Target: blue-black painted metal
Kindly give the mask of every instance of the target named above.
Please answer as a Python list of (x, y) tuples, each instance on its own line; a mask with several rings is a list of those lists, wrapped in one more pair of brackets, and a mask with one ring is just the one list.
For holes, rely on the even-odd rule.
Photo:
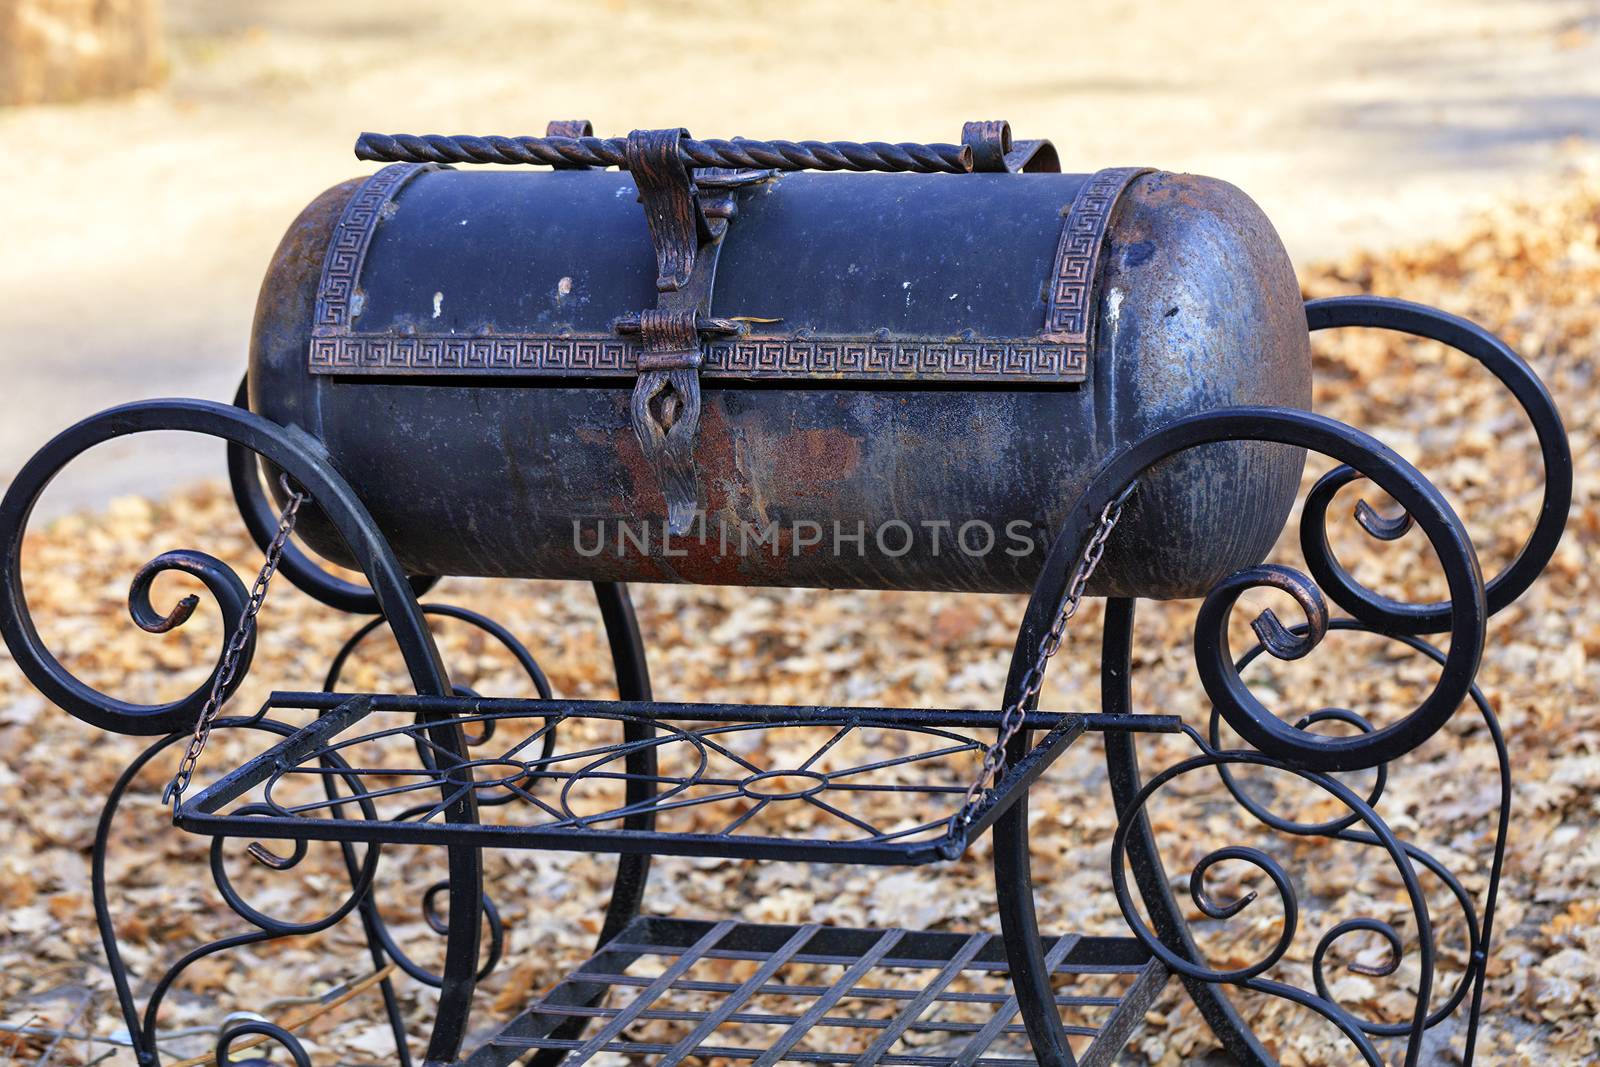
[[(1031, 589), (1050, 539), (1100, 463), (1117, 449), (1179, 416), (1236, 404), (1310, 406), (1309, 337), (1294, 271), (1269, 223), (1243, 193), (1221, 181), (1131, 167), (1086, 174), (693, 174), (700, 212), (722, 229), (694, 262), (697, 331), (683, 321), (674, 352), (698, 361), (694, 471), (703, 522), (668, 538), (668, 519), (682, 519), (689, 479), (674, 466), (674, 510), (630, 399), (651, 347), (641, 315), (658, 309), (663, 232), (639, 206), (638, 175), (610, 170), (457, 169), (402, 162), (319, 197), (289, 229), (263, 284), (252, 347), (249, 400), (256, 411), (318, 437), (357, 487), (408, 568), (417, 574), (1016, 592)], [(1126, 521), (1142, 548), (1106, 559), (1093, 594), (1193, 596), (1268, 552), (1295, 498), (1302, 453), (1276, 444), (1221, 443), (1153, 471)], [(306, 543), (341, 564), (344, 551), (311, 506), (300, 520)], [(964, 463), (926, 462), (960, 440)], [(696, 231), (682, 219), (677, 244)]]
[[(471, 1067), (499, 1067), (535, 1048), (576, 1063), (600, 1051), (635, 1056), (652, 1063), (679, 1063), (688, 1055), (767, 1065), (785, 1061), (818, 1064), (876, 1063), (928, 1067), (999, 1067), (1017, 1063), (1015, 1042), (1023, 1036), (1014, 996), (982, 986), (984, 978), (1005, 976), (1009, 966), (1000, 938), (992, 934), (705, 922), (642, 916), (487, 1041), (465, 1061)], [(1064, 1030), (1084, 1047), (1083, 1063), (1105, 1067), (1126, 1040), (1128, 1019), (1141, 1019), (1166, 982), (1167, 972), (1134, 939), (1068, 935), (1043, 939), (1051, 974), (1062, 987), (1050, 997)], [(700, 979), (684, 973), (696, 964), (743, 962), (762, 965), (746, 982)], [(746, 1025), (783, 1033), (770, 1047), (751, 1047), (711, 1028), (714, 1023)], [(619, 1023), (682, 1023), (684, 1037), (674, 1042), (634, 1036)], [(563, 1022), (576, 1018), (607, 1023), (587, 1041), (556, 1033)], [(594, 1007), (594, 989), (638, 990), (623, 1006)], [(628, 973), (640, 959), (664, 964), (659, 977)], [(795, 981), (777, 973), (776, 964), (808, 969), (815, 977)], [(878, 1010), (851, 1013), (840, 1006), (843, 1001), (874, 1005)], [(1085, 979), (1104, 984), (1094, 992), (1079, 992), (1073, 985)], [(987, 1020), (951, 1019), (945, 1014), (953, 1007)], [(913, 1037), (905, 1046), (888, 1039), (902, 1034)]]
[[(305, 550), (291, 542), (284, 550), (279, 570), (297, 588), (330, 607), (353, 614), (382, 614), (382, 606), (371, 590), (333, 574), (318, 565)], [(265, 551), (275, 534), (278, 509), (261, 483), (259, 457), (239, 443), (229, 440), (227, 444), (227, 463), (230, 485), (242, 520), (259, 548)], [(423, 597), (436, 583), (436, 578), (410, 576), (409, 580), (414, 596)], [(242, 380), (235, 394), (234, 406), (249, 411), (248, 378)]]
[[(942, 710), (768, 706), (281, 693), (268, 702), (271, 709), (316, 709), (316, 722), (229, 772), (180, 807), (175, 823), (194, 832), (267, 838), (426, 844), (465, 842), (497, 847), (878, 864), (914, 864), (953, 859), (992, 824), (1085, 731), (1175, 732), (1181, 723), (1172, 716), (1029, 715), (1026, 725), (1048, 731), (983, 797), (970, 822), (957, 817), (984, 745), (964, 730), (998, 728), (997, 713)], [(398, 762), (386, 757), (395, 742), (416, 742), (438, 717), (496, 742), (495, 749), (474, 751), (470, 777), (441, 762)], [(372, 783), (355, 793), (384, 807), (376, 817), (340, 818), (332, 814), (348, 797), (301, 801), (279, 798), (298, 782), (343, 783), (353, 776)], [(924, 797), (923, 813), (916, 825), (885, 830), (850, 810), (866, 799), (891, 793)], [(512, 807), (500, 821), (468, 825), (446, 820), (444, 805), (413, 801), (437, 790), (475, 792), (480, 807)], [(799, 743), (794, 734), (816, 738), (817, 752), (794, 766), (762, 767), (741, 754), (755, 735), (781, 736), (780, 748)], [(617, 742), (575, 741), (573, 750), (551, 750), (548, 740), (556, 731), (607, 724), (649, 723), (652, 736)], [(820, 832), (773, 837), (770, 822), (754, 821), (764, 810), (780, 824), (792, 807), (825, 820)], [(628, 757), (640, 749), (674, 753), (672, 767), (643, 777), (626, 770)], [(692, 815), (691, 826), (673, 831), (629, 827), (630, 816)], [(865, 756), (837, 761), (842, 741), (865, 734)], [(629, 800), (622, 789), (642, 779), (656, 790), (643, 801)], [(243, 800), (260, 789), (265, 803)]]
[[(1475, 1054), (1510, 816), (1511, 759), (1491, 706), (1474, 681), (1490, 617), (1525, 593), (1554, 555), (1571, 501), (1572, 459), (1558, 411), (1531, 368), (1491, 333), (1436, 309), (1362, 295), (1299, 304), (1270, 228), (1232, 190), (1139, 168), (1011, 181), (1014, 171), (1056, 169), (1049, 145), (1011, 143), (1005, 123), (968, 124), (962, 147), (657, 139), (689, 176), (690, 197), (656, 198), (657, 215), (690, 204), (699, 215), (646, 221), (614, 195), (620, 178), (585, 168), (642, 167), (640, 148), (571, 123), (542, 138), (362, 138), (365, 157), (414, 161), (324, 195), (290, 230), (263, 289), (250, 382), (230, 405), (167, 399), (114, 408), (68, 429), (25, 465), (0, 501), (0, 633), (33, 685), (64, 710), (106, 730), (158, 736), (110, 789), (92, 848), (93, 903), (118, 1002), (140, 1067), (161, 1063), (160, 1009), (196, 961), (236, 948), (360, 921), (370, 962), (441, 991), (425, 1063), (458, 1060), (476, 986), (502, 959), (506, 931), (482, 881), (481, 849), (492, 845), (620, 853), (595, 955), (469, 1056), (474, 1067), (577, 1062), (604, 1051), (652, 1058), (963, 1065), (997, 1063), (991, 1044), (1025, 1037), (1039, 1064), (1107, 1064), (1169, 975), (1177, 976), (1226, 1050), (1242, 1064), (1274, 1062), (1227, 991), (1284, 999), (1324, 1019), (1362, 1063), (1421, 1062), (1430, 1031), (1465, 1011), (1466, 1062)], [(143, 771), (185, 739), (211, 684), (167, 704), (138, 705), (90, 688), (50, 653), (28, 614), (20, 547), (33, 506), (55, 473), (94, 444), (155, 429), (222, 437), (244, 526), (263, 547), (276, 529), (278, 477), (309, 496), (306, 544), (364, 573), (366, 586), (337, 577), (293, 545), (280, 570), (310, 596), (366, 620), (330, 664), (324, 693), (282, 694), (254, 715), (219, 719), (218, 728), (267, 738), (267, 749), (182, 804), (178, 825), (211, 835), (210, 878), (244, 929), (190, 949), (162, 974), (135, 981), (120, 947), (106, 866), (123, 800)], [(519, 315), (527, 280), (438, 220), (460, 209), (505, 219), (499, 239), (547, 234), (530, 258), (583, 266), (601, 300), (573, 311), (627, 358), (650, 359), (651, 303), (662, 279), (690, 282), (674, 329), (729, 342), (759, 340), (753, 306), (800, 294), (784, 319), (810, 323), (778, 346), (789, 355), (816, 348), (816, 331), (923, 352), (1014, 334), (1036, 295), (1048, 317), (1039, 345), (1083, 345), (1081, 372), (979, 377), (918, 364), (902, 382), (820, 368), (729, 375), (709, 341), (699, 466), (761, 489), (762, 506), (785, 507), (771, 461), (830, 430), (822, 455), (862, 461), (804, 489), (829, 519), (883, 517), (912, 499), (976, 510), (1032, 502), (1052, 537), (1034, 562), (999, 571), (917, 553), (886, 571), (783, 558), (750, 570), (710, 564), (601, 566), (562, 554), (545, 519), (592, 513), (582, 492), (640, 480), (626, 450), (563, 451), (516, 420), (612, 433), (627, 422), (620, 389), (584, 375), (531, 382), (316, 365), (317, 342), (382, 354), (357, 320), (366, 309), (408, 344), (406, 300), (428, 288), (408, 250), (450, 239), (469, 306)], [(1001, 707), (1024, 701), (1023, 729), (1008, 735), (997, 712), (672, 703), (653, 700), (642, 637), (623, 578), (994, 590), (1032, 585)], [(1536, 431), (1545, 479), (1539, 514), (1515, 558), (1486, 582), (1462, 521), (1423, 474), (1370, 436), (1308, 411), (1306, 331), (1367, 326), (1439, 341), (1480, 362), (1503, 383)], [(653, 854), (853, 863), (949, 862), (991, 826), (1001, 936), (671, 920), (640, 916)], [(1117, 821), (1109, 881), (1132, 936), (1045, 938), (1036, 919), (1027, 795), (1067, 746), (1090, 731), (1103, 736)], [(1388, 865), (1404, 892), (1409, 922), (1358, 915), (1325, 926), (1283, 853), (1234, 841), (1208, 850), (1189, 870), (1187, 907), (1175, 900), (1147, 805), (1171, 783), (1206, 774), (1259, 826), (1278, 835), (1357, 844)], [(1500, 775), (1487, 883), (1477, 894), (1437, 856), (1397, 835), (1382, 815), (1389, 774), (1470, 701), (1484, 722)], [(592, 576), (617, 675), (618, 701), (560, 701), (522, 640), (481, 613), (417, 600), (445, 573)], [(1436, 664), (1439, 679), (1415, 709), (1382, 727), (1343, 707), (1282, 721), (1253, 694), (1243, 675), (1263, 654), (1295, 660), (1346, 633), (1376, 634)], [(1136, 484), (1090, 592), (1106, 594), (1099, 712), (1056, 714), (1036, 710), (1027, 681), (1106, 505)], [(1134, 595), (1196, 595), (1195, 672), (1213, 708), (1207, 730), (1139, 711), (1132, 689)], [(1404, 509), (1388, 518), (1360, 500), (1354, 520), (1375, 539), (1426, 536), (1449, 593), (1440, 603), (1405, 604), (1359, 584), (1334, 555), (1327, 529), (1336, 492), (1365, 478)], [(229, 877), (226, 850), (241, 837), (256, 864), (292, 873), (316, 840), (340, 848), (348, 886), (316, 918), (281, 919), (251, 904)], [(929, 341), (927, 308), (875, 283), (842, 290), (825, 255), (872, 248), (935, 289), (953, 272), (988, 279), (969, 337)], [(373, 898), (384, 848), (425, 843), (444, 848), (450, 872), (418, 901), (424, 924), (446, 942), (437, 972), (407, 955)], [(150, 598), (155, 576), (173, 570), (199, 578), (230, 623), (246, 613), (250, 594), (225, 563), (196, 549), (162, 553), (131, 578), (132, 621), (153, 634), (183, 626), (199, 597), (160, 610)], [(515, 658), (538, 698), (488, 698), (450, 682), (427, 623), (430, 615), (481, 628)], [(1213, 966), (1185, 907), (1222, 926), (1255, 906), (1256, 892), (1220, 901), (1207, 877), (1240, 863), (1271, 888), (1282, 913), (1263, 951)], [(1340, 1004), (1328, 968), (1345, 938), (1377, 938), (1386, 958), (1352, 968), (1377, 980), (1415, 959), (1404, 1018), (1370, 1018)], [(950, 484), (917, 434), (977, 424), (976, 452), (1033, 425), (1077, 427), (1009, 449), (973, 483)], [(949, 248), (882, 239), (884, 232), (960, 234), (975, 210), (1027, 213), (1067, 217), (1058, 249), (1053, 233)], [(336, 693), (348, 657), (387, 624), (418, 695)], [(1298, 530), (1307, 572), (1260, 561), (1282, 525), (1305, 449), (1340, 462), (1307, 493)], [(814, 756), (798, 766), (760, 766), (727, 739), (798, 728), (824, 732)], [(938, 762), (979, 758), (988, 728), (1008, 739), (1000, 775), (969, 820), (952, 815), (970, 780)], [(1234, 653), (1228, 621), (1241, 595), (1264, 587), (1292, 597), (1304, 620), (1257, 615), (1254, 648)], [(695, 284), (685, 234), (721, 234), (740, 211), (715, 308)], [(1249, 784), (1262, 775), (1303, 783), (1340, 809), (1312, 823), (1285, 816)], [(1077, 296), (1024, 279), (1074, 235), (1090, 235)], [(225, 1064), (241, 1038), (263, 1039), (307, 1067), (307, 1046), (275, 1022), (229, 1022), (214, 1053)], [(844, 795), (917, 797), (921, 821), (886, 830), (840, 801)], [(1143, 778), (1136, 742), (1143, 732), (1185, 733), (1198, 754)], [(1212, 223), (1253, 233), (1196, 273), (1184, 242)], [(574, 339), (541, 312), (487, 331), (513, 346)], [(1433, 882), (1464, 939), (1456, 979), (1441, 978)], [(982, 171), (969, 177), (772, 178), (793, 169)], [(1133, 977), (1118, 995), (1076, 998), (1053, 987), (1072, 971)], [(754, 833), (757, 815), (789, 803), (825, 817), (817, 830)], [(553, 163), (560, 175), (450, 176), (433, 163)], [(860, 730), (896, 737), (906, 754), (828, 764)], [(327, 248), (351, 236), (376, 243), (369, 277), (362, 243), (344, 290)], [(946, 1000), (997, 1007), (987, 1022), (948, 1024), (921, 1012)], [(696, 959), (755, 962), (747, 981), (705, 981), (688, 973)], [(412, 1062), (397, 989), (380, 982), (397, 1063)], [(765, 1048), (721, 1045), (721, 1027), (749, 1023), (782, 1029)], [(1309, 990), (1277, 974), (1303, 933), (1311, 937)], [(1010, 990), (982, 995), (949, 988), (971, 969), (1007, 977)], [(856, 1034), (847, 1053), (798, 1044), (816, 1026)], [(896, 1003), (893, 1018), (841, 1016), (841, 1002), (867, 997)], [(1179, 347), (1205, 387), (1156, 381)], [(830, 986), (788, 982), (789, 964), (842, 967)], [(352, 753), (394, 740), (414, 756), (383, 768)], [(912, 986), (860, 985), (879, 967), (927, 972)], [(670, 824), (679, 812), (700, 820), (720, 803), (733, 810), (713, 831)], [(766, 992), (808, 1000), (795, 1014), (751, 1008)], [(579, 811), (574, 796), (596, 784), (617, 793), (608, 807)], [(683, 1024), (671, 1042), (636, 1038), (633, 1022)], [(1097, 1026), (1074, 1025), (1061, 1012), (1093, 1004), (1108, 1013)], [(625, 972), (651, 954), (674, 961), (654, 979)], [(618, 507), (633, 516), (657, 513), (634, 484)], [(315, 798), (285, 803), (274, 791), (298, 775)], [(714, 1007), (668, 1005), (678, 992), (722, 998)], [(319, 713), (301, 728), (271, 716), (290, 707)], [(937, 1031), (964, 1039), (947, 1052), (919, 1046)], [(637, 1000), (608, 1007), (607, 990), (632, 986)], [(1187, 311), (1231, 310), (1191, 326)]]

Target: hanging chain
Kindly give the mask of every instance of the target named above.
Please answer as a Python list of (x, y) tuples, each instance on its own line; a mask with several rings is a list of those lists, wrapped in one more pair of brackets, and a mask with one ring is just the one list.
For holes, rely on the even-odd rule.
[(209, 693), (177, 772), (163, 793), (163, 803), (178, 804), (193, 775), (198, 759), (204, 750), (228, 689), (237, 674), (241, 658), (256, 629), (256, 620), (266, 598), (268, 587), (278, 568), (283, 553), (296, 524), (299, 509), (309, 499), (309, 495), (293, 488), (284, 475), (279, 481), (288, 499), (279, 517), (276, 533), (266, 549), (264, 563), (256, 578), (243, 612), (227, 643), (220, 664), (213, 678)]
[(1068, 588), (1049, 631), (1041, 641), (1033, 661), (1023, 679), (1022, 687), (1017, 699), (1005, 708), (996, 740), (985, 752), (978, 775), (968, 787), (961, 810), (956, 817), (959, 826), (964, 827), (971, 823), (987, 789), (997, 781), (1006, 761), (1006, 748), (1023, 726), (1028, 707), (1041, 689), (1049, 660), (1058, 652), (1065, 637), (1067, 625), (1077, 612), (1091, 578), (1100, 562), (1110, 535), (1121, 517), (1123, 508), (1137, 486), (1135, 482), (1129, 484), (1118, 496), (1106, 504), (1077, 564)]

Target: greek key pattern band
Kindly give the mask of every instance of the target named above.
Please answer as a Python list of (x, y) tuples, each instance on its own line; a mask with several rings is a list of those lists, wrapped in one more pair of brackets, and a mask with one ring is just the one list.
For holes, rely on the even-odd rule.
[[(1049, 288), (1044, 330), (1032, 338), (981, 340), (738, 337), (708, 341), (701, 373), (711, 378), (789, 378), (1065, 384), (1085, 381), (1093, 337), (1094, 307), (1103, 238), (1118, 197), (1146, 168), (1115, 168), (1097, 172), (1080, 188), (1063, 223)], [(432, 375), (447, 374), (631, 378), (638, 373), (638, 342), (610, 334), (551, 336), (513, 334), (473, 337), (358, 332), (351, 329), (358, 302), (358, 281), (374, 231), (403, 185), (435, 164), (393, 164), (372, 175), (346, 206), (325, 258), (316, 304), (308, 367), (313, 374)]]
[(395, 164), (383, 168), (367, 180), (346, 205), (326, 254), (315, 307), (314, 334), (344, 333), (350, 330), (356, 288), (367, 251), (379, 220), (402, 186), (424, 171), (439, 169), (437, 164)]
[[(1087, 372), (1084, 350), (1034, 340), (953, 342), (909, 340), (866, 342), (857, 340), (740, 338), (708, 342), (702, 376), (756, 379), (802, 377), (871, 380), (927, 380), (993, 382), (1082, 382)], [(410, 375), (453, 374), (631, 377), (637, 373), (639, 345), (635, 341), (600, 335), (561, 337), (517, 336), (470, 338), (429, 336), (348, 335), (313, 338), (310, 365), (313, 373)]]
[(1044, 332), (1046, 339), (1086, 351), (1092, 348), (1098, 278), (1105, 233), (1117, 201), (1130, 183), (1140, 175), (1150, 172), (1150, 168), (1126, 167), (1101, 170), (1090, 177), (1077, 194), (1062, 229), (1057, 251)]

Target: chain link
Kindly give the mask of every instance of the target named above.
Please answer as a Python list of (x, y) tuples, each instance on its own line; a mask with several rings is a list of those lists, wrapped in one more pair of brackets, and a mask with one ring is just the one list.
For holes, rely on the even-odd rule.
[(959, 826), (965, 827), (972, 822), (987, 790), (997, 781), (1006, 761), (1006, 748), (1023, 726), (1028, 706), (1040, 692), (1049, 660), (1057, 654), (1065, 637), (1067, 625), (1077, 612), (1091, 578), (1102, 559), (1108, 539), (1121, 517), (1123, 508), (1138, 484), (1134, 481), (1106, 505), (1080, 558), (1052, 625), (1036, 651), (1034, 660), (1024, 677), (1020, 695), (1003, 711), (997, 739), (985, 752), (978, 775), (968, 787), (961, 810), (956, 817)]
[(279, 481), (288, 500), (279, 516), (276, 533), (266, 549), (264, 563), (257, 576), (242, 614), (228, 641), (205, 703), (195, 725), (194, 731), (177, 771), (163, 793), (163, 803), (178, 804), (193, 775), (198, 759), (204, 750), (227, 693), (237, 673), (242, 655), (255, 631), (257, 617), (264, 603), (269, 585), (277, 570), (283, 553), (296, 524), (299, 509), (309, 499), (309, 495), (293, 488), (284, 475)]

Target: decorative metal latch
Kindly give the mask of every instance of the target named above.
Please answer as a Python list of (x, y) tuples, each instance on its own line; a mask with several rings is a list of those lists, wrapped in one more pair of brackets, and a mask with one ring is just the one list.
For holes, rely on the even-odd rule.
[[(617, 323), (618, 332), (639, 334), (638, 376), (630, 404), (631, 422), (645, 455), (655, 468), (667, 504), (669, 530), (687, 533), (698, 505), (698, 481), (693, 461), (702, 405), (699, 376), (705, 337), (740, 333), (739, 323), (710, 317), (711, 296), (721, 244), (735, 212), (732, 188), (771, 177), (771, 171), (712, 168), (693, 170), (682, 144), (689, 132), (682, 128), (631, 132), (624, 146), (625, 166), (634, 178), (646, 214), (657, 261), (657, 307)], [(1054, 149), (1047, 140), (1013, 143), (1008, 122), (969, 122), (964, 129), (961, 169), (1002, 171), (1059, 170)]]
[[(355, 147), (358, 158), (391, 162), (537, 164), (566, 169), (618, 166), (632, 173), (646, 217), (657, 261), (657, 306), (611, 324), (617, 334), (638, 336), (635, 384), (630, 405), (631, 424), (665, 497), (670, 531), (687, 533), (700, 500), (694, 457), (702, 411), (700, 377), (708, 339), (747, 333), (741, 322), (710, 317), (711, 296), (721, 244), (735, 211), (734, 189), (770, 179), (775, 172), (804, 170), (945, 173), (1059, 171), (1058, 155), (1048, 140), (1014, 140), (1005, 121), (968, 122), (960, 145), (870, 142), (694, 140), (684, 128), (634, 131), (625, 138), (595, 138), (589, 121), (551, 122), (543, 138), (363, 134)], [(1076, 382), (1084, 376), (1087, 345), (1068, 330), (1066, 346), (1031, 338), (994, 342), (986, 356), (995, 362), (1013, 355), (1031, 361), (1044, 352), (1056, 361), (1042, 372), (1028, 363), (1016, 374)], [(395, 370), (374, 349), (361, 356), (336, 321), (312, 349), (313, 372), (360, 373)], [(486, 373), (487, 365), (464, 358), (452, 366)], [(965, 356), (970, 371), (984, 346), (976, 342)], [(386, 335), (376, 341), (386, 353), (399, 350)], [(1006, 345), (1026, 349), (1026, 358), (1008, 349)], [(429, 371), (441, 370), (442, 363), (429, 361)], [(750, 377), (764, 376), (752, 366)], [(1070, 289), (1081, 297), (1083, 285)]]
[(698, 505), (698, 482), (694, 461), (702, 404), (698, 371), (703, 361), (702, 334), (737, 332), (737, 325), (709, 319), (712, 289), (722, 241), (735, 210), (731, 190), (704, 199), (679, 144), (688, 131), (677, 129), (630, 132), (625, 145), (626, 165), (636, 183), (653, 242), (657, 265), (657, 306), (618, 324), (618, 331), (639, 333), (638, 375), (630, 404), (631, 422), (645, 456), (654, 467), (667, 505), (669, 529), (674, 533), (687, 533)]

